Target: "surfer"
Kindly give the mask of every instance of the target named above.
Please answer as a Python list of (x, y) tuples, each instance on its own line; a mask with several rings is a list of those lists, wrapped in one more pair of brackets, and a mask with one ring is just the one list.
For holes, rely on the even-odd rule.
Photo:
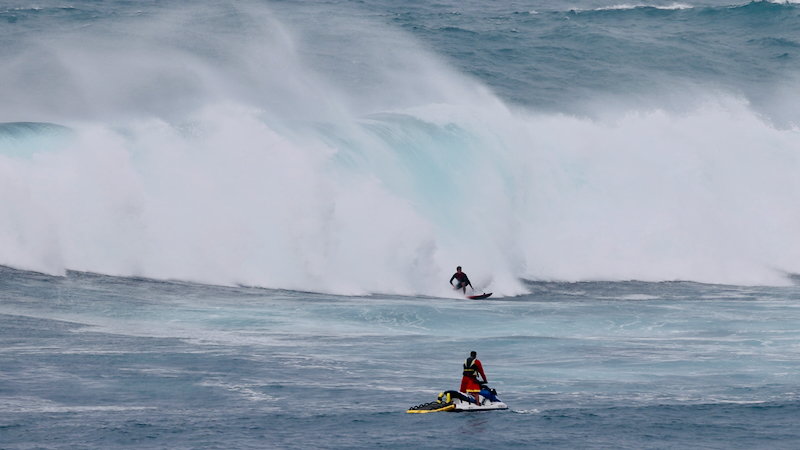
[(469, 394), (471, 393), (475, 400), (476, 404), (480, 405), (479, 393), (482, 389), (477, 377), (479, 373), (484, 383), (488, 381), (484, 372), (480, 361), (476, 357), (476, 352), (471, 350), (470, 357), (465, 360), (463, 367), (463, 374), (460, 391)]
[[(451, 277), (450, 282), (451, 286), (453, 286), (455, 290), (462, 289), (464, 294), (466, 294), (466, 287), (469, 286), (474, 292), (474, 287), (472, 287), (471, 283), (466, 274), (462, 270), (461, 266), (458, 266), (455, 274)], [(457, 280), (457, 284), (453, 285), (453, 279)]]

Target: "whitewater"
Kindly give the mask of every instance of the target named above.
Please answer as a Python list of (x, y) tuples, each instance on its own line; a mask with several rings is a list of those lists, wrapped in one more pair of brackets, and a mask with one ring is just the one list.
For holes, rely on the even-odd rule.
[[(242, 448), (467, 447), (473, 444), (557, 448), (793, 448), (798, 401), (797, 281), (800, 276), (800, 6), (791, 1), (732, 2), (723, 0), (623, 2), (605, 0), (486, 2), (301, 1), (1, 2), (0, 9), (0, 434), (2, 448)], [(461, 361), (475, 349), (509, 411), (474, 415), (404, 415), (405, 409), (458, 386)], [(490, 302), (468, 302), (446, 282), (460, 264), (478, 292), (494, 292)]]

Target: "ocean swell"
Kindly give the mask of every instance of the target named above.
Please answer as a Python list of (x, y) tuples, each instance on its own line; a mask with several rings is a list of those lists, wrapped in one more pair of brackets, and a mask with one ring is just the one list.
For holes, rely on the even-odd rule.
[[(359, 50), (332, 62), (326, 54), (311, 62), (306, 39), (261, 8), (227, 11), (227, 20), (242, 24), (240, 34), (211, 33), (188, 43), (185, 33), (213, 15), (202, 9), (162, 12), (151, 28), (124, 38), (105, 29), (66, 33), (63, 43), (51, 41), (35, 53), (20, 50), (34, 44), (23, 41), (1, 78), (13, 83), (1, 116), (16, 121), (37, 119), (21, 136), (19, 125), (0, 125), (0, 264), (60, 275), (67, 270), (359, 295), (372, 293), (454, 296), (446, 282), (456, 265), (462, 265), (478, 290), (513, 296), (526, 291), (522, 280), (686, 280), (732, 284), (786, 284), (786, 273), (800, 273), (800, 132), (772, 127), (735, 94), (710, 93), (687, 113), (656, 109), (592, 119), (509, 107), (486, 87), (456, 72), (419, 46), (412, 38), (368, 22), (343, 34), (358, 32), (377, 37)], [(49, 67), (72, 87), (51, 97), (33, 89), (22, 75), (29, 67)], [(110, 50), (132, 50), (136, 64), (115, 56), (108, 71)], [(71, 45), (92, 37), (109, 37), (102, 46)]]

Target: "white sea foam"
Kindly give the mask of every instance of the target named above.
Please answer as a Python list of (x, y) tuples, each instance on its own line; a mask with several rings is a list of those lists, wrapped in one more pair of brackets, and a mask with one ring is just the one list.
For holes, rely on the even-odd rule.
[(629, 10), (641, 8), (651, 8), (663, 10), (679, 10), (690, 9), (694, 7), (686, 4), (678, 3), (674, 3), (670, 5), (658, 5), (636, 4), (621, 4), (604, 7), (597, 8), (596, 11), (611, 10)]
[[(0, 80), (20, 86), (0, 112), (5, 121), (20, 120), (18, 115), (70, 125), (77, 132), (64, 148), (23, 158), (0, 154), (0, 264), (57, 274), (69, 270), (349, 294), (385, 293), (457, 296), (444, 284), (457, 264), (463, 266), (477, 288), (501, 296), (526, 292), (518, 278), (572, 280), (690, 280), (735, 284), (786, 283), (783, 273), (800, 273), (798, 159), (800, 132), (773, 129), (740, 101), (713, 95), (705, 106), (680, 117), (663, 111), (632, 113), (610, 122), (510, 110), (480, 85), (452, 71), (400, 34), (367, 26), (359, 30), (372, 38), (360, 49), (342, 49), (360, 69), (324, 71), (312, 64), (295, 34), (260, 8), (249, 12), (241, 35), (201, 37), (200, 42), (187, 42), (182, 32), (195, 26), (187, 17), (205, 18), (203, 9), (152, 25), (137, 40), (111, 36), (100, 46), (85, 46), (92, 33), (50, 42), (49, 52), (24, 54), (0, 70)], [(75, 89), (36, 93), (26, 90), (19, 71), (46, 63)], [(357, 89), (342, 80), (357, 73), (367, 77)]]
[(129, 406), (95, 406), (91, 405), (77, 406), (67, 405), (35, 397), (5, 397), (0, 400), (0, 406), (5, 413), (29, 414), (30, 413), (78, 413), (111, 412), (147, 410), (157, 409), (153, 407)]

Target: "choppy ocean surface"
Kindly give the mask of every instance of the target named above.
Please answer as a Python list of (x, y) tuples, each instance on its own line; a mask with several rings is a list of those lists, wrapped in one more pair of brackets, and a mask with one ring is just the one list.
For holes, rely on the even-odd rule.
[[(230, 288), (74, 273), (59, 278), (0, 268), (0, 447), (5, 448), (485, 448), (609, 448), (621, 449), (706, 448), (710, 449), (797, 448), (800, 405), (800, 312), (798, 287), (751, 288), (678, 282), (529, 283), (532, 294), (490, 301), (396, 296), (349, 297), (254, 288)], [(434, 400), (440, 391), (459, 388), (462, 359), (476, 349), (490, 381), (510, 410), (475, 413), (406, 414), (408, 407)]]
[[(796, 1), (660, 1), (268, 1), (0, 2), (0, 448), (476, 448), (798, 448), (798, 282), (800, 271), (800, 8)], [(461, 361), (475, 349), (509, 412), (405, 415), (407, 407), (433, 400), (438, 392), (458, 387)], [(460, 264), (479, 291), (494, 292), (489, 302), (464, 301), (445, 282)]]

